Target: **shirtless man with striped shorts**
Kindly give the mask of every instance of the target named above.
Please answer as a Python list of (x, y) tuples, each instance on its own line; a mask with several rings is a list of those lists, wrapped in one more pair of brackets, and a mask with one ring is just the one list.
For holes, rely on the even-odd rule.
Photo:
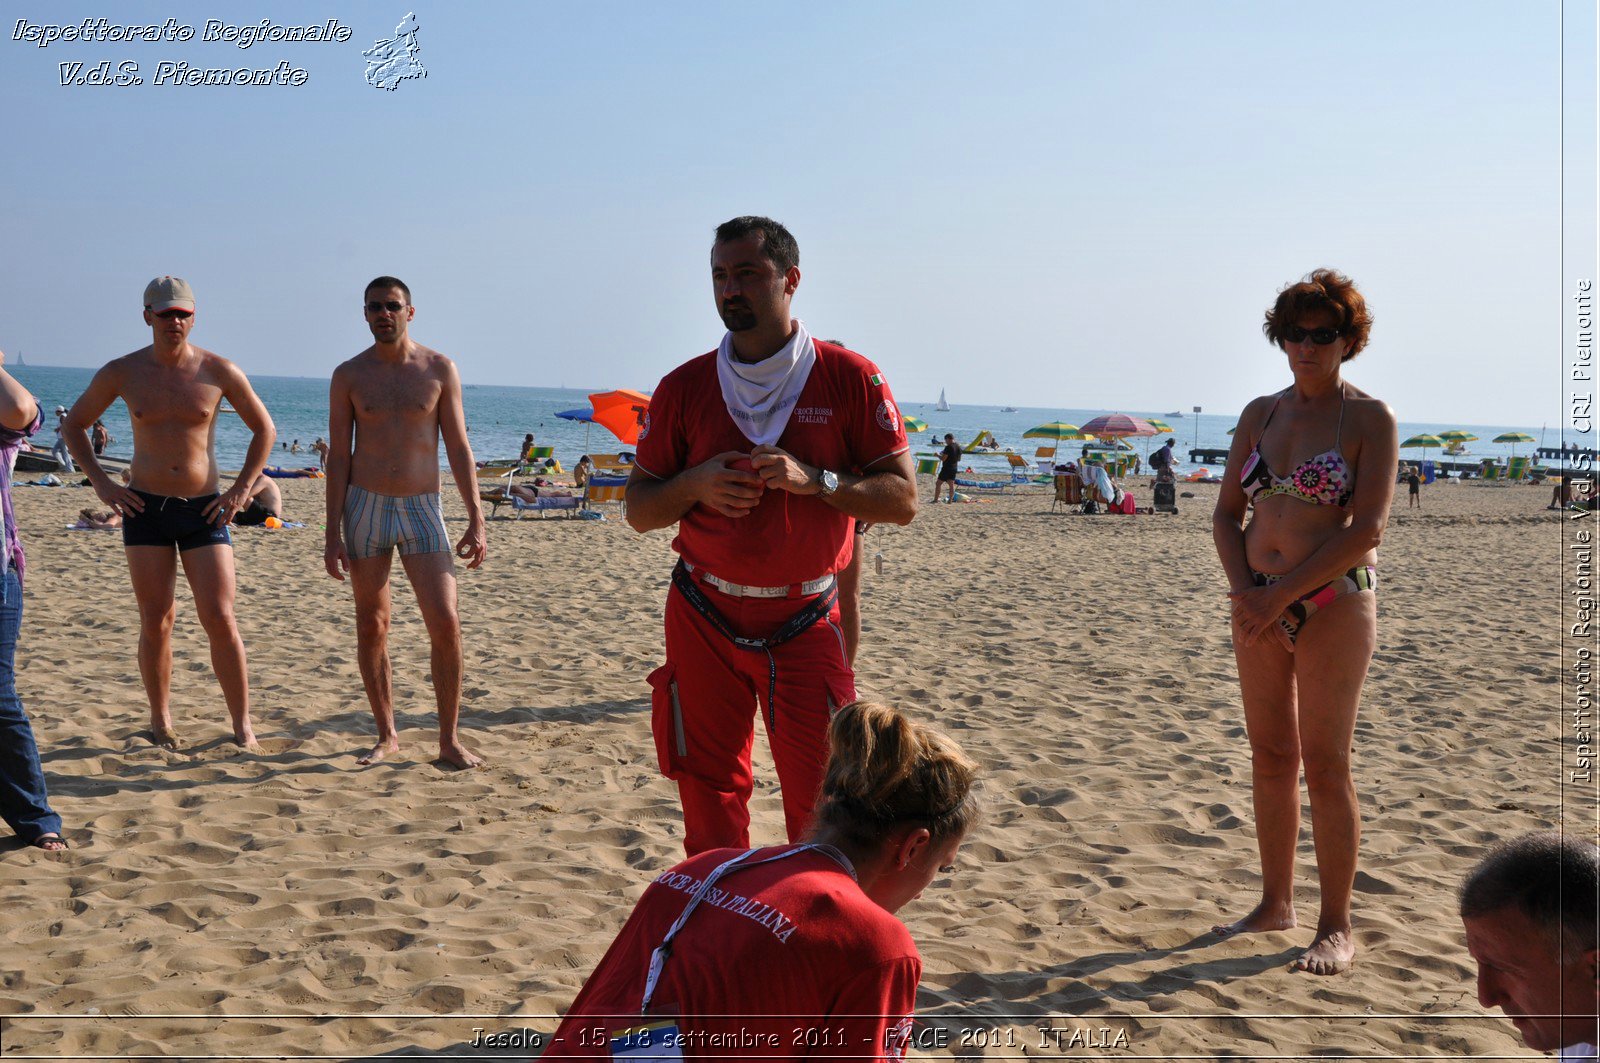
[[(387, 640), (390, 618), (389, 578), (395, 548), (415, 593), (431, 642), (431, 668), (439, 721), (439, 759), (458, 768), (478, 767), (483, 761), (461, 743), (457, 731), (461, 694), (462, 652), (454, 562), (457, 556), (476, 569), (486, 557), (485, 524), (477, 489), (473, 455), (467, 438), (459, 377), (452, 360), (409, 339), (408, 327), (415, 314), (408, 286), (388, 275), (370, 282), (364, 294), (364, 313), (375, 344), (334, 370), (330, 392), (330, 449), (327, 460), (325, 565), (330, 576), (343, 582), (347, 571), (355, 594), (359, 667), (378, 733), (376, 745), (359, 763), (372, 764), (399, 750)], [(443, 522), (437, 454), (440, 438), (468, 515), (468, 527), (452, 552)]]

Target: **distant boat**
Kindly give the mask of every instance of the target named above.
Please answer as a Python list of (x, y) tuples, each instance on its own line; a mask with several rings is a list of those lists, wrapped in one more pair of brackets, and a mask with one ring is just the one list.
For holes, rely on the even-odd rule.
[(950, 406), (947, 401), (944, 389), (941, 388), (940, 396), (934, 410), (943, 412), (950, 410)]
[(1172, 411), (1163, 415), (1163, 418), (1182, 418), (1186, 415), (1181, 411)]
[(1013, 413), (1018, 412), (1017, 408), (1008, 406), (1003, 408), (1000, 412), (1005, 413)]
[(23, 358), (23, 354), (20, 349), (17, 354), (16, 362), (15, 364), (20, 367), (27, 364)]

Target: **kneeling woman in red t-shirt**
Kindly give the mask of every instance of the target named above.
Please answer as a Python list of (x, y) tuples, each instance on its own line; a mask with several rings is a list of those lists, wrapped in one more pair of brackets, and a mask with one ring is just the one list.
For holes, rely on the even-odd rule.
[(918, 896), (937, 874), (950, 874), (959, 845), (976, 817), (975, 766), (951, 739), (880, 704), (860, 701), (839, 711), (830, 727), (831, 754), (811, 837), (806, 843), (745, 851), (730, 849), (703, 852), (659, 875), (645, 892), (622, 931), (577, 997), (542, 1057), (791, 1058), (822, 1056), (898, 1058), (903, 1054), (921, 968), (920, 956), (905, 927), (891, 914)]

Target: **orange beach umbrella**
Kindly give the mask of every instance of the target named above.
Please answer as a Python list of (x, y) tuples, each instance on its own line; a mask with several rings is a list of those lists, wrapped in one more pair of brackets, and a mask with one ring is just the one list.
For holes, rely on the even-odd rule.
[(650, 401), (650, 396), (627, 388), (589, 395), (593, 409), (592, 420), (609, 430), (623, 443), (636, 447)]

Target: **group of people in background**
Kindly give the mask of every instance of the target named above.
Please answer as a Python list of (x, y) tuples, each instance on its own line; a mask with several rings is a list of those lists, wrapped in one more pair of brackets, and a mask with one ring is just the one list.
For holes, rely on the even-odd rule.
[[(822, 1053), (891, 1059), (905, 1052), (921, 962), (897, 911), (955, 868), (961, 844), (978, 823), (977, 766), (952, 740), (892, 707), (857, 699), (861, 538), (872, 523), (909, 524), (918, 511), (912, 457), (898, 408), (880, 367), (839, 343), (816, 339), (790, 311), (802, 276), (795, 237), (772, 219), (745, 215), (716, 228), (710, 258), (713, 299), (726, 330), (718, 346), (667, 373), (653, 395), (627, 485), (626, 521), (638, 532), (672, 528), (677, 559), (664, 608), (664, 663), (648, 676), (654, 758), (680, 795), (687, 860), (656, 876), (562, 1022), (549, 1052), (600, 1057), (660, 1055), (675, 1041), (684, 1057), (706, 1056), (737, 1033), (750, 1057)], [(1302, 769), (1309, 795), (1320, 904), (1312, 940), (1292, 967), (1324, 976), (1348, 969), (1357, 954), (1351, 907), (1361, 828), (1351, 766), (1355, 724), (1376, 638), (1377, 557), (1396, 485), (1397, 425), (1388, 405), (1342, 379), (1343, 366), (1367, 347), (1373, 317), (1352, 281), (1321, 269), (1280, 291), (1262, 322), (1266, 339), (1286, 357), (1290, 386), (1250, 402), (1241, 415), (1211, 525), (1227, 591), (1250, 757), (1262, 896), (1252, 910), (1214, 928), (1221, 937), (1292, 929)], [(234, 617), (230, 521), (247, 508), (273, 443), (273, 421), (238, 367), (190, 342), (196, 301), (183, 280), (159, 277), (144, 292), (152, 344), (105, 366), (62, 421), (61, 435), (103, 502), (120, 517), (140, 620), (139, 659), (157, 744), (177, 747), (169, 700), (174, 583), (180, 564), (191, 586), (239, 744), (254, 746), (243, 644)], [(441, 760), (465, 768), (482, 762), (458, 735), (462, 660), (454, 562), (481, 565), (488, 549), (454, 363), (408, 336), (416, 311), (404, 282), (380, 276), (362, 294), (373, 345), (335, 370), (330, 392), (325, 569), (354, 588), (358, 661), (378, 735), (363, 764), (398, 751), (387, 646), (392, 556), (397, 549), (430, 635)], [(1459, 909), (1479, 972), (1479, 1001), (1510, 1013), (1530, 1048), (1593, 1053), (1600, 986), (1595, 920), (1600, 862), (1593, 842), (1538, 835), (1496, 850), (1466, 878)], [(0, 704), (5, 818), (26, 842), (63, 848), (12, 672), (23, 570), (4, 466), (5, 583), (0, 584)], [(759, 714), (780, 780), (785, 840), (751, 845), (752, 744)], [(99, 465), (88, 430), (114, 399), (126, 401), (136, 436), (130, 484), (120, 484)], [(223, 487), (210, 443), (213, 418), (226, 399), (253, 434), (242, 470)], [(38, 404), (0, 368), (0, 449), (38, 430)], [(437, 448), (441, 439), (468, 517), (453, 546), (443, 526)], [(840, 1032), (832, 1044), (793, 1046), (794, 1015)], [(935, 493), (952, 481), (961, 450), (947, 434)], [(1170, 476), (1173, 440), (1151, 462)]]

